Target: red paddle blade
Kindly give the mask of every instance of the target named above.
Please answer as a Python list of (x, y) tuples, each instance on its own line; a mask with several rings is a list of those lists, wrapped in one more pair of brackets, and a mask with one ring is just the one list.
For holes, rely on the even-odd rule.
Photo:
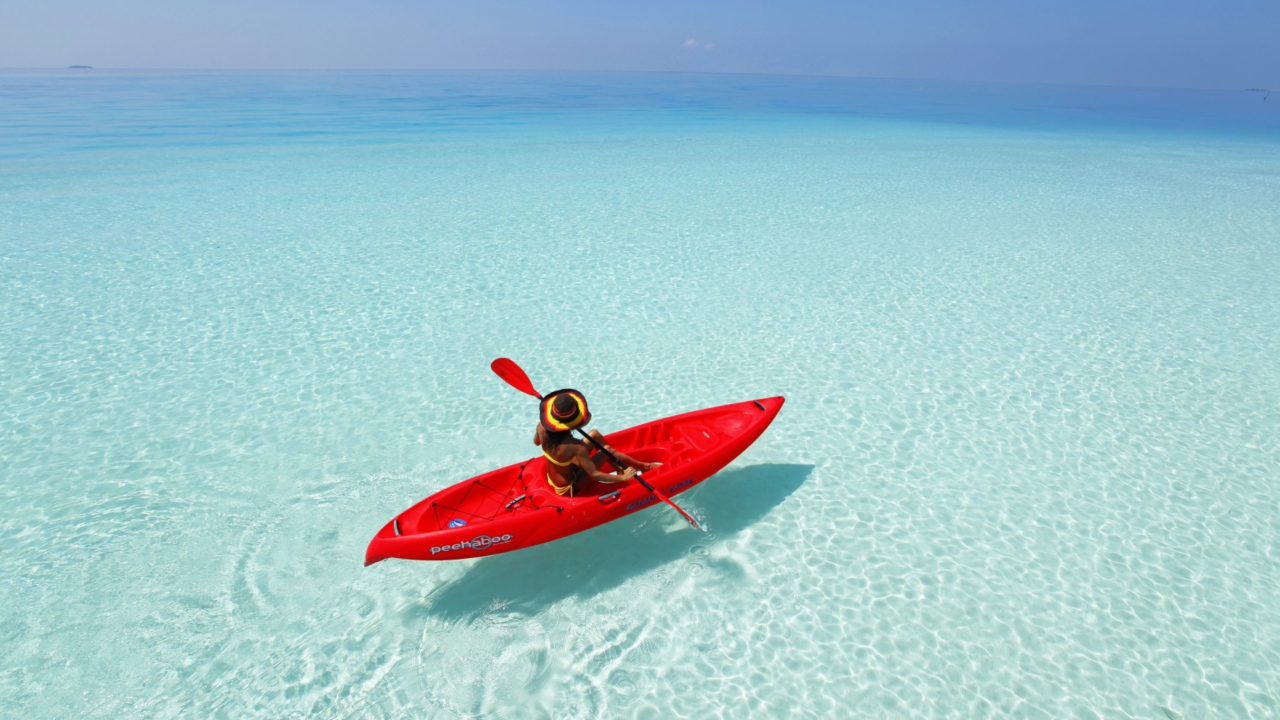
[(542, 397), (534, 388), (531, 381), (525, 372), (513, 361), (507, 358), (498, 358), (491, 363), (491, 369), (502, 379), (514, 388), (520, 391), (539, 399)]
[(691, 524), (696, 529), (700, 531), (704, 529), (698, 524), (694, 518), (668, 498), (659, 494), (659, 497), (667, 504), (673, 508)]
[(634, 477), (640, 482), (642, 486), (650, 491), (663, 502), (670, 506), (674, 509), (682, 516), (696, 529), (703, 530), (696, 520), (662, 493), (645, 480), (639, 474)]

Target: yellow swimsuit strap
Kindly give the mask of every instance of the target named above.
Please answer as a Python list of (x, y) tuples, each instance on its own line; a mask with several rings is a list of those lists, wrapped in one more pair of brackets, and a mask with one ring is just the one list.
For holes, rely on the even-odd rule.
[(561, 462), (556, 460), (544, 449), (542, 452), (547, 461), (557, 466), (562, 467), (567, 467), (573, 464), (573, 460), (571, 459), (566, 462)]
[(567, 494), (571, 497), (573, 497), (573, 485), (561, 486), (556, 485), (548, 473), (547, 478), (548, 483), (559, 497)]
[[(562, 486), (557, 485), (552, 479), (551, 475), (548, 471), (547, 478), (548, 483), (553, 488), (557, 495), (562, 496), (568, 494), (571, 498), (573, 495), (573, 484)], [(543, 448), (543, 455), (548, 462), (559, 467), (567, 467), (573, 464), (572, 458), (566, 462), (561, 462), (556, 460)]]

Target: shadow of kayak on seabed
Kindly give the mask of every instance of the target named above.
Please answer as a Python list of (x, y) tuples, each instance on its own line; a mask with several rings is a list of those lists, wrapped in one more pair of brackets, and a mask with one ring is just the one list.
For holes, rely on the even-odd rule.
[[(497, 605), (505, 611), (533, 615), (570, 596), (591, 597), (684, 556), (690, 549), (706, 536), (690, 528), (669, 533), (654, 516), (675, 511), (660, 504), (646, 510), (579, 534), (516, 552), (478, 559), (461, 577), (432, 591), (410, 614), (423, 614), (447, 620), (460, 620), (484, 614)], [(761, 464), (721, 472), (675, 500), (685, 499), (703, 509), (705, 525), (721, 541), (759, 521), (803, 484), (814, 469), (814, 465), (784, 464)]]

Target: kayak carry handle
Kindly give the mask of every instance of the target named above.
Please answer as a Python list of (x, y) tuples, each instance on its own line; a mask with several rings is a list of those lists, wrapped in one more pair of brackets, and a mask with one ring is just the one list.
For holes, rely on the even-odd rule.
[(598, 500), (603, 504), (608, 504), (618, 500), (621, 494), (621, 490), (616, 490), (606, 494), (598, 496)]
[(505, 505), (505, 510), (510, 510), (516, 505), (528, 497), (527, 494), (522, 494), (511, 501)]
[(762, 411), (766, 410), (765, 406), (757, 400), (752, 400), (753, 404)]

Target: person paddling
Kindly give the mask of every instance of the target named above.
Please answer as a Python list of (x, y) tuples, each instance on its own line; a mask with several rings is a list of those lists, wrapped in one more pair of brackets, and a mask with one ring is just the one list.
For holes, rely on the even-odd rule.
[(541, 446), (546, 459), (547, 481), (558, 495), (573, 495), (575, 487), (587, 479), (605, 483), (616, 483), (630, 481), (638, 471), (645, 472), (657, 467), (657, 463), (646, 463), (635, 460), (606, 444), (603, 435), (597, 430), (590, 431), (589, 435), (626, 467), (620, 473), (614, 474), (602, 472), (587, 443), (574, 437), (571, 431), (585, 426), (591, 418), (585, 397), (577, 390), (565, 389), (548, 394), (541, 401), (539, 423), (535, 432), (534, 443)]

